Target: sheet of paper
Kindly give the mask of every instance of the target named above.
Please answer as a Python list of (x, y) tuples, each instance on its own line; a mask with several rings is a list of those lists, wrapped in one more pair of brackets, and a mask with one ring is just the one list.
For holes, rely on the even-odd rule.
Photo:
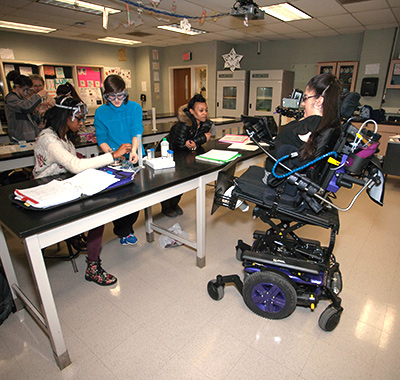
[(235, 143), (233, 144), (232, 144), (227, 148), (232, 149), (239, 150), (254, 151), (258, 149), (258, 146), (254, 145), (245, 144), (241, 143)]

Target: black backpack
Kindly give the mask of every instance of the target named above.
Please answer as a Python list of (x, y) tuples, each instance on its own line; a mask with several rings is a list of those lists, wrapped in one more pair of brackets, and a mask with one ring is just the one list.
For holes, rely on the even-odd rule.
[(0, 267), (0, 325), (5, 321), (14, 308), (14, 305), (11, 292), (2, 267)]

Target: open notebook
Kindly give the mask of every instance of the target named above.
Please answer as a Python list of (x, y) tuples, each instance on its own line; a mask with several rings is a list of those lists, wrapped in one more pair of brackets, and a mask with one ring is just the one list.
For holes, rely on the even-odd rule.
[(107, 189), (111, 189), (115, 187), (123, 185), (132, 181), (136, 172), (130, 172), (128, 173), (109, 167), (98, 169), (88, 169), (70, 178), (63, 180), (55, 179), (46, 184), (24, 189), (15, 189), (12, 201), (21, 202), (26, 208), (41, 209), (46, 209), (61, 205), (78, 199), (91, 196)]

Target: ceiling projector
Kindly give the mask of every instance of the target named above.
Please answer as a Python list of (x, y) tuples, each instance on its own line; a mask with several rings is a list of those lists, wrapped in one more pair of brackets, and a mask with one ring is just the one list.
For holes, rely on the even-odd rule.
[(255, 3), (251, 0), (238, 0), (240, 1), (236, 1), (230, 11), (230, 15), (238, 17), (248, 17), (248, 19), (264, 19), (265, 12), (261, 10), (260, 9), (256, 3)]

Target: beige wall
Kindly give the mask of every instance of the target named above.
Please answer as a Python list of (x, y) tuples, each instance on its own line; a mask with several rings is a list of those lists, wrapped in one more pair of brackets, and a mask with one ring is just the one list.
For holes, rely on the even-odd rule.
[[(152, 65), (152, 47), (127, 47), (127, 61), (118, 61), (118, 46), (104, 44), (93, 42), (83, 42), (31, 35), (27, 38), (26, 34), (4, 32), (0, 33), (0, 47), (13, 49), (16, 60), (29, 60), (52, 63), (79, 64), (110, 66), (118, 66), (132, 71), (132, 88), (130, 92), (130, 98), (140, 103), (140, 93), (146, 93), (147, 101), (144, 105), (144, 109), (149, 109), (154, 105), (158, 113), (170, 112), (169, 85), (171, 67), (180, 67), (208, 65), (208, 86), (207, 99), (211, 115), (215, 115), (216, 71), (223, 70), (224, 62), (221, 55), (228, 53), (233, 46), (238, 54), (242, 54), (241, 69), (247, 70), (262, 69), (287, 69), (295, 72), (295, 87), (304, 88), (306, 83), (317, 71), (317, 63), (324, 61), (341, 61), (354, 60), (360, 62), (356, 90), (360, 91), (361, 81), (365, 74), (366, 64), (380, 63), (378, 97), (361, 99), (363, 104), (368, 104), (375, 108), (379, 108), (383, 96), (387, 70), (391, 57), (391, 51), (396, 29), (391, 28), (382, 30), (371, 30), (364, 33), (320, 38), (260, 42), (260, 55), (256, 43), (234, 44), (219, 41), (195, 43), (163, 48), (158, 48), (160, 67), (160, 93), (154, 94), (154, 79)], [(400, 90), (389, 90), (386, 94), (386, 102), (383, 107), (400, 107)], [(186, 52), (192, 52), (192, 61), (184, 62), (181, 55)], [(143, 92), (141, 84), (144, 80), (147, 84), (147, 92)], [(395, 47), (397, 56), (400, 49), (399, 41)]]

